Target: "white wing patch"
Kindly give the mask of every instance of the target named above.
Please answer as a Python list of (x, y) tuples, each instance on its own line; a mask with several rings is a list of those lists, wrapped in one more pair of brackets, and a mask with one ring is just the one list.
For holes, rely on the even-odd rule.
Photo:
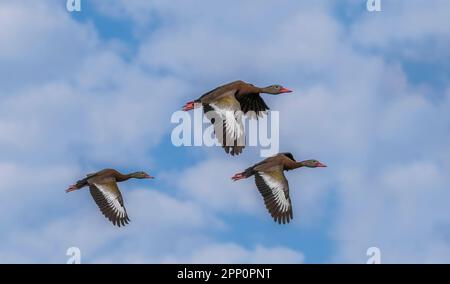
[(125, 208), (120, 204), (119, 200), (119, 196), (115, 194), (106, 186), (101, 184), (94, 183), (94, 184), (102, 194), (105, 198), (108, 204), (114, 211), (117, 217), (121, 218), (125, 218), (127, 214)]
[[(244, 127), (242, 121), (242, 111), (237, 111), (230, 108), (223, 108), (219, 106), (214, 103), (209, 104), (214, 110), (216, 116), (220, 117), (221, 121), (217, 121), (217, 117), (215, 117), (216, 121), (215, 122), (216, 136), (218, 140), (222, 145), (227, 146), (233, 146), (236, 139), (238, 141), (237, 146), (243, 146), (244, 144), (243, 140), (244, 134)], [(226, 129), (225, 128), (226, 137), (223, 137), (223, 122), (224, 120)], [(211, 119), (211, 116), (207, 117)]]
[(285, 212), (289, 211), (290, 207), (291, 206), (289, 201), (286, 196), (285, 191), (287, 190), (284, 183), (263, 172), (258, 172), (263, 179), (264, 181), (271, 190), (274, 198), (276, 202), (278, 208), (280, 212)]

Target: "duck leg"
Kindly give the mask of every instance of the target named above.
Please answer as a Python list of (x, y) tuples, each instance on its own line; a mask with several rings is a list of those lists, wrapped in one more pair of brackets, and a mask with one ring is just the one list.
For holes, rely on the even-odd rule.
[(186, 103), (184, 107), (183, 106), (183, 111), (189, 111), (197, 107), (196, 106), (197, 101), (191, 101), (187, 103)]
[(234, 175), (231, 179), (234, 181), (239, 181), (237, 180), (245, 179), (246, 177), (245, 172), (240, 172), (242, 173), (238, 173)]
[(68, 193), (79, 189), (81, 188), (79, 188), (75, 185), (72, 185), (64, 192)]
[(87, 177), (77, 181), (77, 182), (69, 187), (66, 191), (66, 193), (68, 193), (82, 188), (88, 185), (88, 179), (91, 178), (97, 174), (88, 174), (88, 176)]

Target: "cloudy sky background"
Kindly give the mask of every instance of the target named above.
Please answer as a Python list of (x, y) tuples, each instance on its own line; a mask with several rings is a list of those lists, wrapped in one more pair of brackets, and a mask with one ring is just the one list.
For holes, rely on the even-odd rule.
[[(65, 0), (0, 0), (0, 263), (66, 263), (66, 249), (74, 245), (82, 250), (82, 263), (267, 263), (366, 263), (366, 249), (379, 246), (383, 263), (450, 263), (450, 26), (448, 22), (450, 2), (446, 0), (382, 1), (383, 12), (368, 13), (365, 0), (325, 1), (246, 1), (152, 0), (82, 1), (82, 13), (67, 13)], [(265, 98), (271, 109), (281, 111), (281, 151), (290, 151), (299, 159), (315, 158), (329, 165), (328, 169), (303, 169), (288, 173), (294, 208), (294, 221), (285, 227), (275, 224), (267, 213), (251, 179), (234, 184), (229, 177), (259, 160), (259, 148), (249, 148), (238, 158), (227, 157), (220, 148), (174, 148), (170, 142), (170, 116), (186, 102), (216, 86), (239, 78), (263, 87), (277, 82), (296, 91), (291, 95)], [(114, 228), (99, 212), (87, 191), (64, 194), (66, 187), (85, 174), (106, 167), (114, 167), (125, 172), (144, 169), (158, 178), (150, 181), (131, 181), (121, 185), (131, 222), (126, 228)]]

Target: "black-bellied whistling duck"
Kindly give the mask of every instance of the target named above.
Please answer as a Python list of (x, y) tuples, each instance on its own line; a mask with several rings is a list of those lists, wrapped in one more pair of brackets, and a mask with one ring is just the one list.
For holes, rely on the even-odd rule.
[(154, 178), (142, 171), (128, 174), (123, 174), (113, 169), (105, 169), (95, 173), (89, 174), (85, 178), (78, 181), (67, 189), (66, 192), (78, 190), (86, 186), (89, 186), (90, 192), (94, 200), (105, 217), (109, 219), (114, 225), (123, 226), (130, 221), (126, 211), (121, 193), (116, 182), (120, 182), (128, 180), (132, 178), (141, 179), (149, 179)]
[(265, 205), (269, 212), (276, 222), (285, 224), (290, 222), (293, 217), (293, 214), (291, 200), (289, 194), (289, 185), (284, 173), (285, 170), (291, 170), (302, 167), (316, 168), (317, 167), (325, 167), (327, 166), (316, 160), (307, 160), (300, 162), (296, 162), (296, 161), (291, 153), (280, 153), (248, 168), (243, 172), (236, 174), (231, 178), (235, 181), (250, 177), (254, 175), (257, 188), (264, 198)]
[[(261, 97), (261, 93), (271, 94), (275, 95), (292, 92), (292, 91), (279, 85), (274, 85), (262, 88), (253, 85), (242, 81), (236, 81), (219, 87), (206, 93), (199, 98), (186, 104), (183, 108), (184, 111), (188, 111), (203, 105), (203, 110), (214, 126), (215, 130), (215, 134), (220, 144), (222, 145), (226, 152), (234, 156), (240, 154), (245, 146), (245, 138), (242, 120), (242, 113), (246, 114), (252, 110), (257, 117), (266, 112), (269, 108)], [(215, 118), (220, 117), (223, 122), (216, 123)]]

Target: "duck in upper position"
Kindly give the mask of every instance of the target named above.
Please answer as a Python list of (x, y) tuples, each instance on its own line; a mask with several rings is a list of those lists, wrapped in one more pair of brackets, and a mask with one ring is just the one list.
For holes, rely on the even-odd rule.
[(271, 215), (276, 222), (285, 224), (290, 222), (293, 217), (292, 205), (289, 193), (289, 186), (288, 181), (283, 172), (303, 167), (314, 168), (327, 166), (316, 160), (307, 160), (299, 162), (296, 161), (291, 153), (280, 153), (272, 157), (266, 159), (248, 168), (243, 172), (235, 174), (232, 178), (235, 181), (255, 176), (255, 182), (258, 189), (264, 199), (265, 205)]
[(188, 111), (203, 105), (203, 110), (205, 114), (211, 121), (214, 127), (216, 137), (226, 152), (234, 156), (240, 154), (245, 146), (245, 139), (244, 128), (242, 120), (242, 114), (246, 114), (250, 117), (258, 117), (266, 113), (269, 108), (259, 94), (263, 93), (275, 95), (292, 92), (293, 91), (279, 85), (273, 85), (262, 88), (253, 85), (239, 80), (224, 85), (216, 88), (206, 93), (199, 98), (186, 104), (183, 108), (184, 111)]
[(98, 172), (89, 174), (84, 178), (78, 181), (66, 190), (67, 193), (73, 191), (78, 190), (88, 185), (91, 194), (94, 200), (105, 217), (109, 219), (114, 225), (123, 226), (130, 221), (126, 211), (121, 193), (116, 182), (126, 181), (132, 178), (139, 179), (152, 179), (153, 177), (142, 171), (128, 174), (123, 174), (113, 169), (105, 169)]

